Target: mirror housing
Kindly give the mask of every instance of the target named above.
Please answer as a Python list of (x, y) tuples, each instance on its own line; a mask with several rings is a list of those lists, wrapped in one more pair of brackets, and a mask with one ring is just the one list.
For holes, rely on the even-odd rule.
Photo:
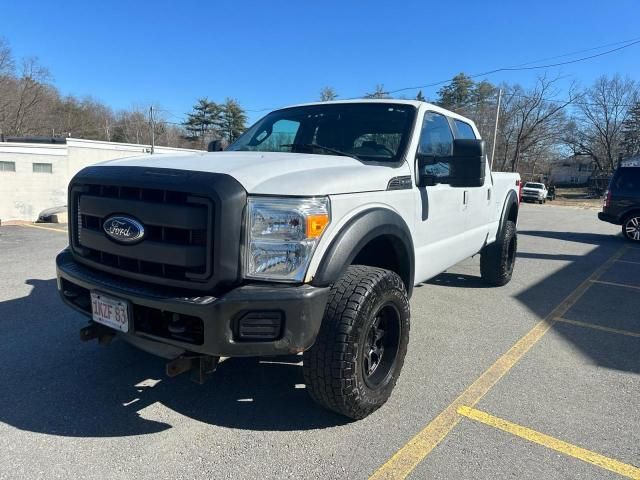
[[(486, 160), (484, 150), (484, 141), (476, 139), (454, 139), (452, 156), (440, 157), (418, 154), (416, 160), (418, 172), (417, 179), (417, 186), (422, 187), (435, 185), (439, 183), (448, 184), (454, 187), (478, 187), (484, 184), (486, 172)], [(442, 171), (441, 176), (428, 170), (430, 165), (438, 165)]]
[(207, 151), (210, 152), (214, 152), (223, 151), (224, 149), (223, 141), (219, 139), (217, 140), (213, 140), (208, 144)]

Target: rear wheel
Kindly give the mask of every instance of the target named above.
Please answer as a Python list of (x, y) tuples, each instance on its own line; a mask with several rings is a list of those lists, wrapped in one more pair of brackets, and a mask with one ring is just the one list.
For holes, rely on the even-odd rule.
[(307, 388), (312, 398), (322, 406), (353, 419), (364, 418), (383, 405), (389, 397), (400, 374), (407, 349), (410, 325), (409, 303), (405, 286), (398, 275), (388, 270), (365, 266), (350, 266), (342, 277), (333, 285), (320, 331), (313, 347), (304, 353), (304, 375)]
[(629, 240), (636, 242), (640, 242), (640, 213), (634, 213), (627, 217), (622, 226), (622, 232), (625, 237)]
[(508, 283), (511, 279), (515, 264), (517, 249), (517, 235), (516, 226), (513, 221), (507, 221), (504, 227), (495, 242), (484, 247), (481, 252), (480, 267), (482, 280), (490, 284), (496, 286), (502, 286)]

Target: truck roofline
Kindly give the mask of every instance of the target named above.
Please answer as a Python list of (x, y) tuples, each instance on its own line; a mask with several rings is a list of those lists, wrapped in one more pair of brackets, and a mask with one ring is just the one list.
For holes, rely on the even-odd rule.
[(284, 110), (284, 109), (308, 106), (334, 104), (351, 104), (366, 103), (411, 105), (417, 109), (423, 107), (427, 109), (465, 122), (475, 126), (475, 121), (449, 110), (443, 108), (431, 103), (416, 100), (396, 99), (388, 98), (390, 99), (361, 99), (335, 100), (322, 102), (320, 101), (303, 103), (290, 105), (274, 109), (272, 111)]

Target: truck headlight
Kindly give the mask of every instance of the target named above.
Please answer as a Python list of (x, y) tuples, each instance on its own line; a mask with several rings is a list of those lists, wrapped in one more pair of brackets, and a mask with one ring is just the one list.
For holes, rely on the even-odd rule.
[(245, 277), (249, 278), (296, 282), (302, 281), (319, 239), (330, 221), (329, 198), (287, 198), (249, 197), (247, 215), (247, 238), (245, 250)]

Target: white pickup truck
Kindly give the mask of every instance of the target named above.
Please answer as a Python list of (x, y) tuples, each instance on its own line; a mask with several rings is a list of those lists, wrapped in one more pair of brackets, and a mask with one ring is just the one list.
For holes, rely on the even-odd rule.
[(57, 256), (58, 287), (64, 302), (91, 318), (80, 337), (107, 343), (116, 334), (139, 348), (169, 359), (166, 370), (170, 376), (189, 370), (198, 382), (214, 370), (220, 357), (303, 354), (304, 374), (309, 394), (323, 406), (355, 419), (367, 416), (386, 402), (399, 376), (408, 346), (411, 289), (464, 259), (479, 253), (481, 278), (498, 287), (510, 281), (516, 257), (519, 175), (489, 172), (483, 143), (474, 122), (428, 103), (398, 100), (362, 100), (306, 104), (278, 110), (266, 115), (224, 151), (174, 156), (156, 155), (111, 161), (79, 171), (69, 185), (69, 247)]
[(526, 182), (522, 189), (522, 201), (532, 201), (537, 202), (540, 204), (546, 203), (546, 199), (548, 195), (548, 191), (545, 184), (536, 182)]

